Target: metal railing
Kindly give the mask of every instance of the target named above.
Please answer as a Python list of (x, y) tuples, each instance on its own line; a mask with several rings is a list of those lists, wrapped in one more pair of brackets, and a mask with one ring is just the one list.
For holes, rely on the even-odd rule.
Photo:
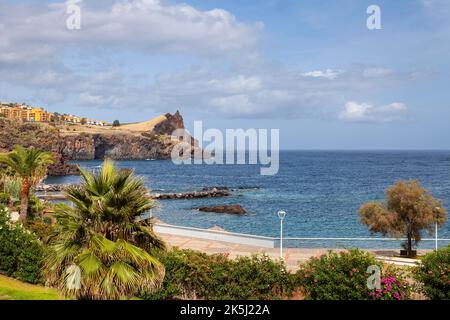
[(269, 237), (246, 234), (223, 231), (217, 230), (203, 229), (191, 227), (178, 226), (158, 223), (155, 223), (153, 228), (155, 232), (165, 234), (209, 240), (240, 244), (268, 248), (275, 248), (275, 238)]
[[(282, 238), (247, 234), (224, 231), (172, 225), (161, 223), (154, 223), (154, 230), (159, 233), (180, 236), (209, 240), (233, 243), (245, 245), (262, 247), (267, 248), (275, 248), (280, 246), (282, 239), (283, 243), (294, 241), (304, 242), (317, 241), (347, 241), (356, 242), (360, 241), (369, 242), (396, 242), (405, 241), (405, 238), (386, 238), (364, 237), (284, 237)], [(428, 242), (450, 242), (450, 239), (444, 238), (425, 238), (421, 241)]]

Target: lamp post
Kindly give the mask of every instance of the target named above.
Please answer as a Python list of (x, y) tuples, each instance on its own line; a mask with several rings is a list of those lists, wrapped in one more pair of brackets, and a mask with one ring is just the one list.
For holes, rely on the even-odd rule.
[(437, 252), (438, 249), (438, 225), (436, 221), (435, 228), (435, 248)]
[(438, 221), (437, 223), (438, 212), (440, 211), (440, 207), (437, 207), (435, 208), (437, 212), (436, 214), (435, 231), (435, 249), (437, 252), (438, 248)]
[(278, 211), (278, 216), (280, 220), (280, 258), (283, 259), (283, 221), (286, 215), (286, 212), (282, 210)]

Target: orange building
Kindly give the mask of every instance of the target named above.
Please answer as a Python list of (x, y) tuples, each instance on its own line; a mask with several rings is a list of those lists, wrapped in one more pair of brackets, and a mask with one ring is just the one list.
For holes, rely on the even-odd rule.
[[(54, 114), (46, 111), (42, 108), (36, 108), (26, 105), (12, 104), (8, 104), (0, 103), (0, 114), (3, 114), (4, 117), (12, 120), (16, 120), (22, 122), (48, 122), (52, 121), (52, 118), (57, 118)], [(78, 124), (86, 124), (93, 125), (102, 126), (106, 125), (106, 122), (93, 119), (89, 119), (83, 118), (73, 115), (63, 114), (65, 115), (61, 115), (61, 120), (67, 123)]]
[(50, 122), (52, 114), (48, 112), (41, 108), (34, 108), (27, 106), (21, 105), (23, 106), (2, 106), (0, 109), (0, 113), (4, 115), (4, 117), (9, 119), (22, 121), (23, 122)]

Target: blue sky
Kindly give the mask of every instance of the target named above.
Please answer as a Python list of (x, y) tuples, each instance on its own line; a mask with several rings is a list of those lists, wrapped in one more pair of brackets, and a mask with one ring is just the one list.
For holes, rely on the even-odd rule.
[[(55, 111), (70, 113), (112, 121), (117, 118), (123, 122), (144, 120), (160, 114), (180, 109), (189, 128), (195, 120), (203, 120), (205, 128), (279, 128), (282, 149), (450, 149), (450, 94), (448, 89), (450, 77), (450, 0), (407, 0), (389, 1), (339, 0), (315, 1), (261, 0), (257, 1), (217, 0), (170, 1), (146, 0), (112, 0), (78, 1), (81, 11), (81, 30), (66, 29), (67, 3), (60, 1), (22, 1), (2, 0), (0, 4), (0, 100), (25, 102)], [(381, 10), (382, 30), (366, 29), (367, 6), (377, 4)]]

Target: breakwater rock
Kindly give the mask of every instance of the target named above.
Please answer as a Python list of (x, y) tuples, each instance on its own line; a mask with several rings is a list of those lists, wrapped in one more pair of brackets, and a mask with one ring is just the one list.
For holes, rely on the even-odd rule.
[(242, 215), (246, 214), (246, 210), (240, 205), (234, 204), (236, 205), (223, 205), (207, 207), (201, 207), (195, 208), (193, 209), (201, 211), (203, 212), (207, 212), (224, 213), (238, 215)]
[[(199, 191), (195, 191), (179, 193), (167, 193), (161, 194), (155, 193), (151, 193), (147, 196), (154, 200), (166, 200), (189, 199), (205, 198), (226, 197), (231, 195), (230, 191), (222, 189), (212, 188), (206, 188)], [(42, 199), (49, 200), (60, 200), (65, 198), (64, 194), (60, 193), (66, 188), (72, 185), (40, 185), (35, 188), (35, 191), (39, 192), (38, 197)], [(46, 192), (57, 193), (55, 194), (49, 194), (51, 195), (42, 194), (42, 192)]]
[(226, 189), (210, 188), (205, 188), (200, 191), (196, 191), (180, 193), (160, 194), (151, 194), (150, 197), (155, 200), (186, 199), (206, 198), (219, 197), (226, 197), (231, 195), (230, 191)]

